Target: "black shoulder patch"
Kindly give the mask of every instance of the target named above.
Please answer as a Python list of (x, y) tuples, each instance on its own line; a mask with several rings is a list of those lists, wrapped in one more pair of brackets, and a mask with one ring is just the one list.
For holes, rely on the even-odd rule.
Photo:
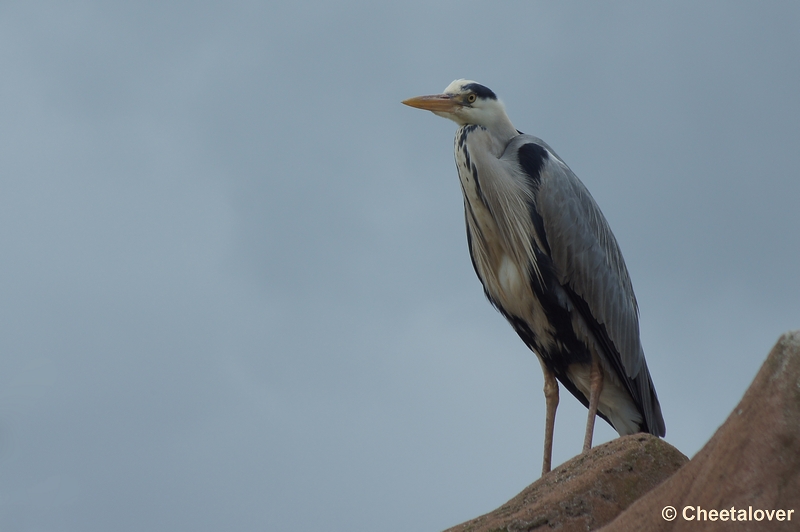
[(528, 176), (532, 184), (538, 185), (541, 179), (541, 170), (545, 161), (548, 157), (548, 152), (540, 145), (533, 143), (528, 143), (520, 147), (518, 153), (519, 164)]
[[(534, 143), (527, 143), (520, 147), (518, 153), (519, 164), (525, 173), (531, 190), (534, 196), (538, 196), (539, 188), (541, 184), (541, 170), (546, 160), (549, 156), (547, 151), (541, 145)], [(536, 201), (529, 202), (529, 213), (535, 229), (544, 248), (544, 253), (549, 256), (551, 252), (546, 233), (543, 219), (536, 205)]]
[(474, 93), (481, 99), (486, 99), (497, 100), (495, 93), (487, 87), (477, 83), (470, 83), (462, 86), (462, 90), (472, 91)]

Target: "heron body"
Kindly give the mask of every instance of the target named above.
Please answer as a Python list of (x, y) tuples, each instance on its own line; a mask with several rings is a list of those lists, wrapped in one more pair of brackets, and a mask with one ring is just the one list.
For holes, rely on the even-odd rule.
[(402, 103), (431, 111), (460, 125), (455, 137), (455, 159), (464, 199), (467, 239), (472, 263), (488, 298), (540, 360), (544, 375), (547, 407), (543, 472), (549, 471), (559, 382), (590, 410), (583, 450), (590, 448), (596, 413), (622, 435), (645, 431), (661, 437), (665, 434), (664, 420), (639, 339), (638, 307), (624, 259), (605, 218), (585, 186), (554, 151), (541, 139), (520, 133), (509, 120), (503, 105), (491, 90), (470, 80), (455, 80), (443, 94), (413, 98)]

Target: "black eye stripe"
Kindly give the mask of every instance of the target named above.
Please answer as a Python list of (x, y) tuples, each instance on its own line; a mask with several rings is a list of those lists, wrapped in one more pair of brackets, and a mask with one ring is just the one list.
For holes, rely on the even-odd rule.
[(485, 99), (489, 99), (496, 100), (497, 98), (494, 92), (484, 86), (477, 83), (470, 83), (462, 86), (462, 90), (470, 91), (478, 97)]

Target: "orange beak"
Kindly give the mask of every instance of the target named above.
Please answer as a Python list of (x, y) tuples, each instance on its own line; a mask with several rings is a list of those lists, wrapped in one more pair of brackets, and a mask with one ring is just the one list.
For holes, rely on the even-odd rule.
[(416, 108), (436, 112), (442, 112), (451, 113), (458, 109), (461, 105), (453, 95), (443, 94), (436, 94), (438, 95), (418, 96), (402, 101), (403, 104)]

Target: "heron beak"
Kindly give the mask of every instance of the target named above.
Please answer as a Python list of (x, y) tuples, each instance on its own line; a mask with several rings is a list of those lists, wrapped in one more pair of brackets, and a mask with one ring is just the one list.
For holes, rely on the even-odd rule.
[(437, 94), (439, 95), (418, 96), (402, 101), (403, 104), (416, 108), (436, 112), (452, 113), (462, 106), (453, 95), (445, 94)]

